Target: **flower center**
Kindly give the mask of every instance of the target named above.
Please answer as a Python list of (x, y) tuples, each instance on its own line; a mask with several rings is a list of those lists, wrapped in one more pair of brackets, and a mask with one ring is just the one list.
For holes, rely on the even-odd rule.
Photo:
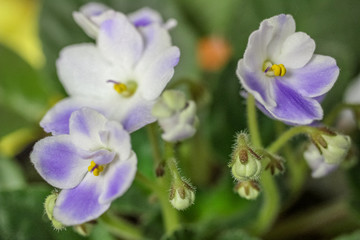
[(113, 83), (114, 84), (113, 86), (114, 90), (124, 97), (128, 98), (129, 97), (130, 97), (136, 92), (137, 88), (137, 84), (136, 82), (132, 80), (128, 81), (125, 83), (120, 82), (112, 80), (111, 80), (106, 81), (109, 83)]
[(99, 176), (100, 172), (102, 172), (104, 169), (104, 167), (100, 165), (98, 165), (93, 161), (91, 161), (89, 168), (88, 166), (88, 171), (93, 173), (94, 176)]
[(266, 75), (270, 77), (279, 76), (284, 76), (286, 72), (286, 69), (284, 65), (282, 64), (273, 64), (269, 61), (265, 61), (263, 65), (263, 70)]

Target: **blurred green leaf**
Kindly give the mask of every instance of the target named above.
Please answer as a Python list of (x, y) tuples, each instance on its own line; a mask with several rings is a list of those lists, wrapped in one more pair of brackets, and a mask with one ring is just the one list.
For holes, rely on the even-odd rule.
[(26, 181), (20, 167), (14, 159), (11, 159), (0, 155), (0, 166), (1, 164), (0, 173), (0, 191), (7, 190), (13, 190), (20, 189), (26, 186)]
[[(18, 115), (29, 121), (37, 122), (44, 113), (47, 106), (49, 97), (38, 72), (35, 70), (26, 62), (12, 51), (0, 45), (0, 90), (0, 108), (7, 108), (7, 111), (11, 111), (14, 112), (13, 116)], [(2, 116), (0, 121), (3, 122), (9, 116)], [(9, 119), (9, 122), (11, 126), (11, 120)]]
[(356, 240), (360, 239), (360, 230), (359, 230), (357, 231), (356, 231), (350, 234), (346, 234), (339, 236), (333, 239), (336, 240)]
[(44, 240), (64, 240), (73, 239), (71, 240), (84, 239), (75, 233), (70, 229), (58, 232), (53, 229), (50, 222), (44, 212), (43, 203), (47, 195), (49, 195), (51, 190), (48, 186), (34, 186), (23, 190), (11, 191), (0, 191), (0, 235), (2, 239), (6, 239), (27, 240), (31, 239)]

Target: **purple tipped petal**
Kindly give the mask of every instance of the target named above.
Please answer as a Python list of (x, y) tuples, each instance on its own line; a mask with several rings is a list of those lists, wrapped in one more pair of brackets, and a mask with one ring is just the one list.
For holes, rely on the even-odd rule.
[(245, 64), (244, 60), (240, 58), (238, 65), (236, 73), (243, 87), (254, 96), (257, 101), (265, 105), (270, 106), (276, 106), (276, 102), (274, 100), (274, 96), (272, 84), (273, 80), (265, 75), (265, 73), (259, 72), (254, 72), (249, 69)]
[(158, 12), (157, 12), (150, 8), (145, 7), (135, 12), (128, 15), (129, 18), (132, 23), (137, 27), (144, 27), (149, 25), (153, 23), (162, 23), (162, 19)]
[(103, 190), (103, 176), (94, 176), (91, 174), (87, 174), (83, 181), (76, 187), (72, 189), (66, 190), (62, 190), (57, 199), (55, 207), (53, 213), (55, 219), (59, 221), (65, 225), (76, 225), (84, 223), (97, 218), (107, 210), (110, 206), (110, 202), (102, 204), (99, 203), (99, 197)]
[[(121, 67), (126, 70), (130, 70), (139, 59), (143, 51), (143, 40), (140, 34), (132, 23), (130, 23), (126, 16), (120, 13), (116, 13), (114, 17), (103, 22), (100, 28), (98, 40), (98, 46), (100, 50), (106, 58), (112, 62), (116, 63), (117, 67)], [(107, 79), (113, 79), (112, 77)]]
[(105, 204), (112, 201), (116, 198), (120, 196), (129, 188), (133, 181), (136, 173), (137, 158), (133, 151), (130, 158), (124, 161), (120, 159), (114, 161), (109, 167), (104, 178), (104, 182), (103, 191), (100, 197), (99, 202)]
[(36, 169), (39, 173), (49, 184), (62, 189), (72, 188), (78, 185), (83, 178), (87, 171), (87, 167), (91, 163), (81, 158), (76, 147), (72, 141), (69, 135), (59, 135), (45, 138), (36, 143), (32, 152), (30, 158)]
[(108, 121), (103, 115), (92, 109), (88, 108), (83, 108), (71, 114), (70, 121), (70, 134), (72, 139), (74, 143), (76, 143), (84, 149), (95, 149), (103, 146), (100, 137), (99, 132), (103, 130), (107, 121)]
[(273, 108), (269, 108), (265, 106), (266, 108), (276, 119), (288, 122), (290, 123), (304, 125), (309, 124), (315, 120), (319, 120), (323, 118), (323, 113), (322, 109), (320, 105), (316, 100), (304, 97), (294, 90), (290, 88), (283, 83), (281, 78), (274, 80), (276, 81), (274, 85), (277, 106)]
[(122, 124), (125, 130), (129, 132), (133, 132), (152, 122), (156, 121), (156, 118), (152, 115), (151, 110), (154, 103), (154, 101), (141, 101), (131, 106), (133, 107), (132, 108), (128, 110), (122, 118)]
[(331, 57), (320, 55), (314, 55), (308, 64), (306, 64), (303, 68), (299, 69), (289, 72), (289, 76), (285, 75), (284, 79), (284, 83), (298, 92), (303, 95), (309, 97), (317, 97), (326, 93), (331, 89), (335, 82), (339, 74), (339, 69), (337, 65), (335, 60)]

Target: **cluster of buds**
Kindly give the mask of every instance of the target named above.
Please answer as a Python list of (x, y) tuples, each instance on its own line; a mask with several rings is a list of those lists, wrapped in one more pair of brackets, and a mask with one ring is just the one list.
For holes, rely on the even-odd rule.
[(187, 101), (184, 93), (180, 91), (176, 90), (168, 90), (163, 93), (161, 97), (155, 104), (152, 110), (152, 114), (158, 119), (159, 124), (163, 131), (162, 137), (165, 141), (172, 142), (177, 142), (191, 137), (195, 134), (198, 123), (198, 119), (196, 115), (196, 105), (194, 101), (190, 100)]
[(195, 190), (187, 181), (179, 179), (176, 179), (173, 183), (170, 190), (169, 199), (172, 206), (178, 210), (184, 210), (193, 204), (195, 200)]

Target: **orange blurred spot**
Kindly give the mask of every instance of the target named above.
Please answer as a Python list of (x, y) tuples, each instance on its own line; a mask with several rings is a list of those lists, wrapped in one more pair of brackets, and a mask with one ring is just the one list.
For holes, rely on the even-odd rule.
[(222, 37), (213, 36), (211, 37), (206, 37), (199, 40), (197, 51), (197, 55), (201, 68), (208, 71), (217, 71), (221, 69), (228, 61), (231, 55), (231, 47), (229, 43)]

